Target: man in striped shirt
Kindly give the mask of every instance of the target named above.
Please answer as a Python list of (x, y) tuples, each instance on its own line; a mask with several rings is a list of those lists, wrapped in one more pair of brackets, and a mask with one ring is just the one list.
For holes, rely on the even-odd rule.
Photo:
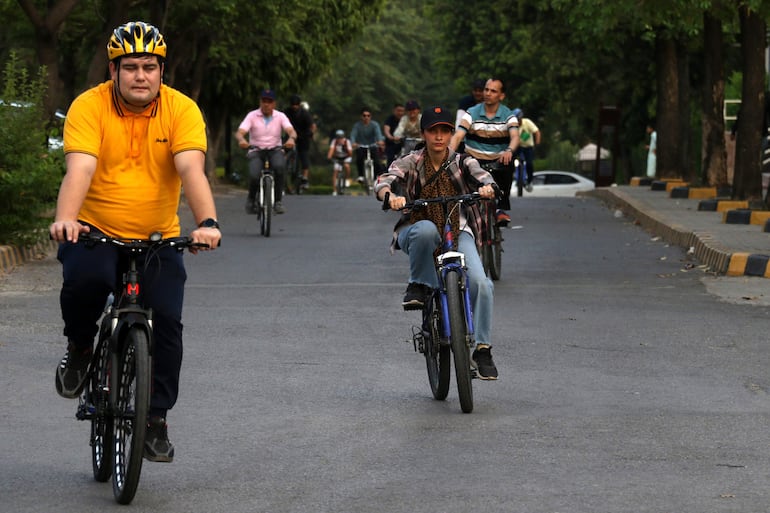
[(470, 107), (462, 117), (449, 145), (453, 151), (465, 140), (465, 151), (476, 159), (486, 168), (490, 169), (491, 173), (501, 190), (503, 196), (499, 201), (497, 216), (498, 222), (505, 225), (511, 220), (506, 210), (510, 209), (510, 192), (513, 180), (513, 156), (519, 146), (519, 122), (511, 110), (501, 102), (505, 97), (503, 81), (497, 78), (490, 78), (485, 85), (483, 102)]

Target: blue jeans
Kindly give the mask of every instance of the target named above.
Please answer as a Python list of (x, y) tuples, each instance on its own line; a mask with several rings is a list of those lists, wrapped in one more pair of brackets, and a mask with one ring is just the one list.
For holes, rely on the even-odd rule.
[[(493, 298), (494, 286), (492, 281), (486, 276), (473, 235), (461, 230), (457, 249), (465, 255), (465, 259), (472, 303), (475, 328), (475, 339), (478, 344), (491, 344), (491, 331), (493, 307)], [(397, 241), (400, 248), (409, 256), (410, 266), (410, 273), (409, 282), (419, 283), (434, 288), (438, 288), (438, 280), (433, 253), (442, 241), (434, 222), (426, 220), (421, 220), (410, 226), (404, 228), (399, 232)]]

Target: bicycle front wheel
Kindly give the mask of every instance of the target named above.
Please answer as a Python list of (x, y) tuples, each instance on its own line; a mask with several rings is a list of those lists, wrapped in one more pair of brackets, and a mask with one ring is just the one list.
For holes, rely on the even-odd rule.
[(111, 368), (108, 344), (108, 340), (102, 339), (97, 346), (93, 372), (89, 382), (88, 401), (93, 409), (91, 421), (91, 437), (90, 441), (92, 456), (92, 463), (94, 479), (100, 482), (107, 482), (112, 474), (114, 447), (114, 426), (112, 414), (109, 410), (109, 383)]
[(465, 311), (461, 286), (462, 274), (455, 270), (449, 270), (446, 275), (445, 281), (447, 305), (451, 333), (449, 338), (455, 366), (455, 373), (461, 409), (465, 414), (473, 411), (473, 399), (469, 347), (465, 317)]
[(441, 311), (436, 306), (436, 310), (423, 314), (429, 316), (423, 321), (424, 353), (429, 381), (433, 397), (437, 400), (443, 400), (447, 398), (450, 382), (450, 350), (449, 345), (442, 343), (441, 335), (439, 327), (440, 318), (434, 313)]
[(274, 188), (272, 175), (264, 175), (261, 180), (260, 193), (260, 232), (264, 237), (270, 237), (272, 215), (273, 213), (273, 198)]
[(374, 181), (374, 164), (373, 160), (369, 160), (365, 162), (365, 182), (364, 187), (367, 195), (371, 195), (373, 187)]
[(150, 372), (149, 339), (145, 330), (137, 326), (129, 329), (124, 338), (122, 350), (117, 360), (118, 364), (115, 368), (119, 370), (118, 385), (115, 395), (115, 449), (113, 475), (113, 492), (118, 503), (127, 504), (133, 500), (138, 484), (141, 472), (149, 406)]

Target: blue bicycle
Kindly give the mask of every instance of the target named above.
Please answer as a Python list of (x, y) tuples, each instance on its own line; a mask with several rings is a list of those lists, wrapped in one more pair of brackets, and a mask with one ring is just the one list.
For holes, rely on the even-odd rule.
[[(430, 387), (435, 400), (443, 400), (447, 397), (450, 383), (450, 349), (453, 356), (459, 399), (462, 412), (469, 413), (473, 410), (472, 378), (476, 375), (471, 366), (470, 349), (475, 345), (472, 307), (464, 254), (456, 250), (456, 243), (453, 239), (450, 220), (451, 214), (463, 204), (474, 204), (483, 200), (478, 192), (468, 194), (415, 200), (405, 205), (401, 210), (406, 211), (423, 208), (430, 203), (441, 203), (444, 207), (445, 224), (442, 234), (442, 253), (436, 257), (435, 262), (439, 285), (422, 309), (422, 327), (413, 327), (413, 342), (415, 350), (425, 356)], [(383, 210), (390, 210), (388, 192), (383, 201)]]

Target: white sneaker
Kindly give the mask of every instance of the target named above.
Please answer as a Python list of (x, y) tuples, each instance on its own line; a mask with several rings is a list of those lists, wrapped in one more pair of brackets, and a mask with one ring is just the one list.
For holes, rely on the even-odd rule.
[(533, 187), (531, 183), (528, 183), (525, 188), (527, 192), (531, 193), (533, 191)]

